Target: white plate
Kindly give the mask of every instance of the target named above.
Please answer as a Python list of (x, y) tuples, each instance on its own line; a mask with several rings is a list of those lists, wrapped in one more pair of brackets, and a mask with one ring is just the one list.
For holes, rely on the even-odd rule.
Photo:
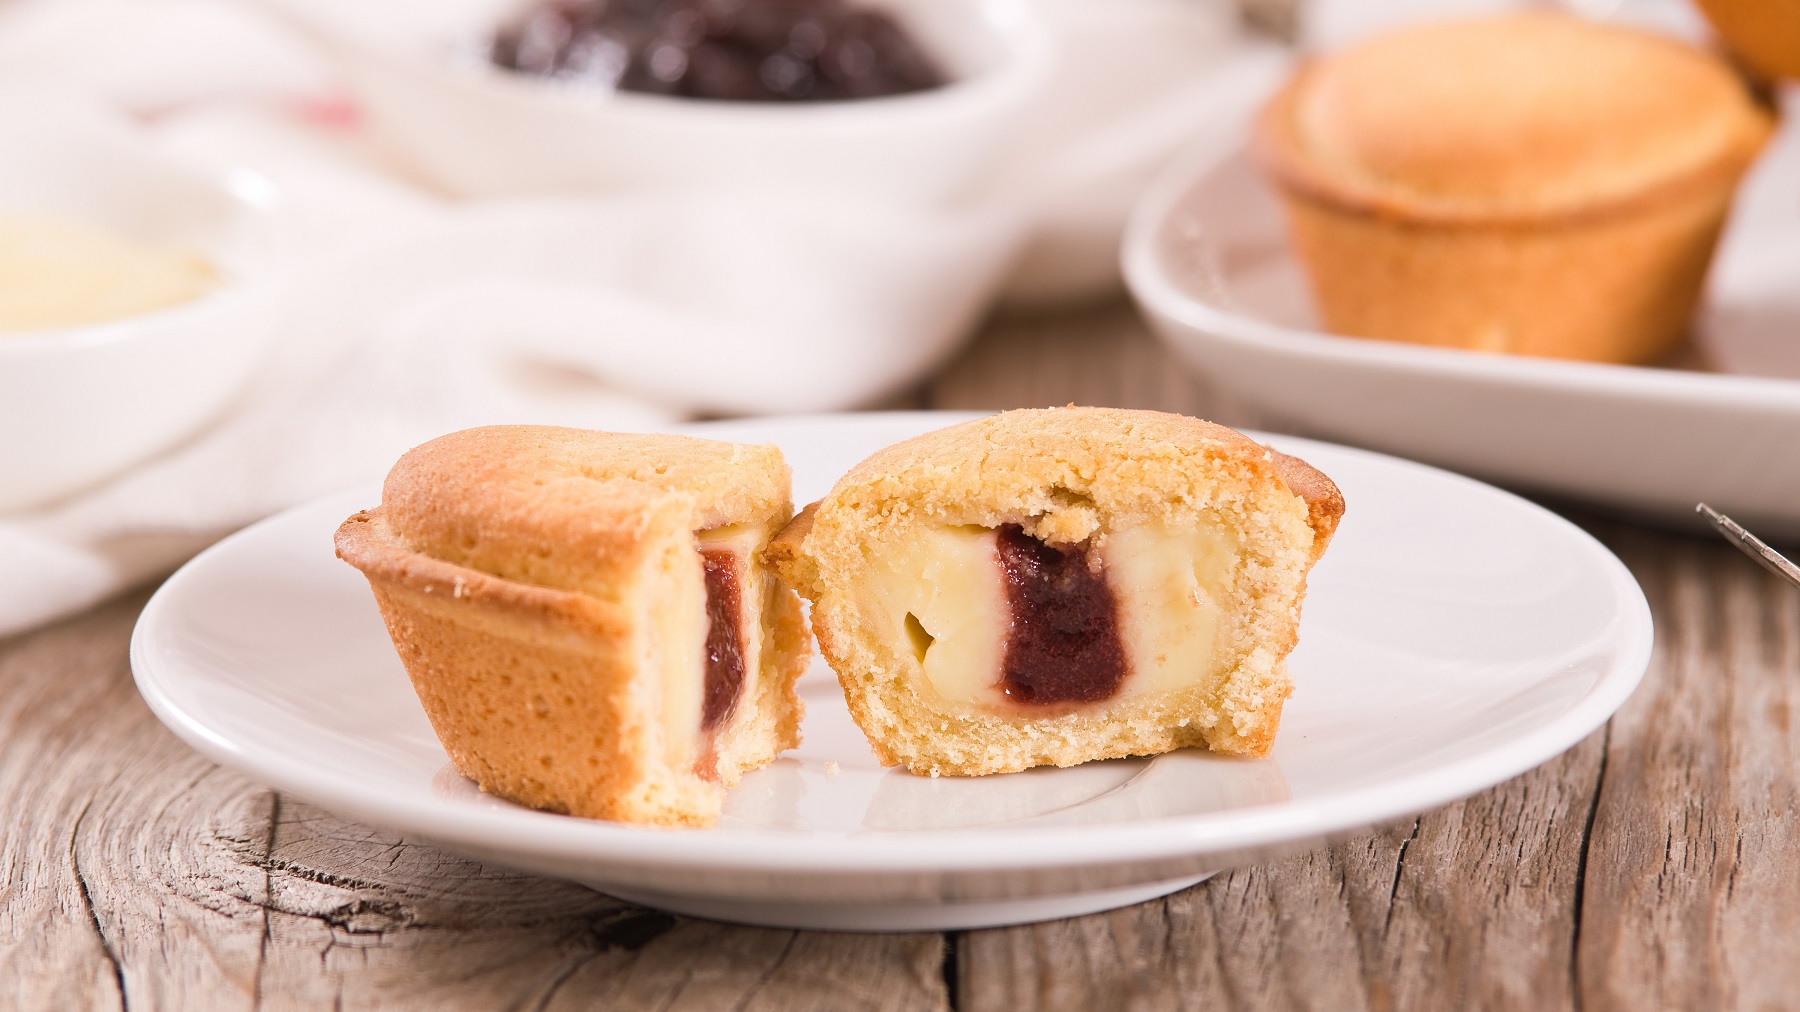
[[(1600, 502), (1647, 515), (1691, 521), (1695, 502), (1707, 501), (1757, 531), (1800, 538), (1800, 468), (1792, 464), (1800, 435), (1800, 175), (1800, 126), (1792, 126), (1772, 144), (1740, 192), (1733, 221), (1720, 249), (1699, 320), (1699, 356), (1718, 373), (1499, 356), (1320, 333), (1303, 277), (1290, 251), (1276, 199), (1243, 154), (1170, 170), (1142, 200), (1128, 229), (1123, 256), (1128, 284), (1160, 334), (1181, 355), (1248, 408), (1248, 423), (1329, 438), (1415, 458), (1513, 485)], [(1800, 112), (1800, 89), (1788, 102)]]
[[(1193, 751), (975, 779), (929, 779), (879, 767), (847, 714), (832, 674), (818, 663), (803, 680), (805, 743), (734, 790), (718, 830), (650, 830), (534, 812), (482, 795), (448, 765), (388, 640), (362, 575), (332, 557), (331, 533), (346, 514), (376, 502), (374, 489), (335, 497), (279, 515), (227, 539), (172, 576), (146, 607), (132, 640), (137, 685), (160, 718), (202, 754), (286, 792), (459, 853), (592, 884), (607, 893), (684, 913), (771, 925), (878, 930), (952, 928), (1022, 922), (1107, 909), (1171, 892), (1232, 864), (1253, 861), (1467, 796), (1551, 758), (1601, 725), (1637, 685), (1651, 653), (1651, 622), (1643, 595), (1624, 566), (1586, 533), (1537, 506), (1466, 478), (1367, 452), (1284, 437), (1275, 444), (1316, 464), (1341, 485), (1350, 507), (1335, 541), (1312, 577), (1301, 642), (1290, 663), (1297, 685), (1271, 756), (1253, 761)], [(793, 464), (799, 501), (820, 495), (848, 466), (878, 447), (963, 417), (929, 413), (799, 417), (711, 426), (711, 434), (777, 442)]]

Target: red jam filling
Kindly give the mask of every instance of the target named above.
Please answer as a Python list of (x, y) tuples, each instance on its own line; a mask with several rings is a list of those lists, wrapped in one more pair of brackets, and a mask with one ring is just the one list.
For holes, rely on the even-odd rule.
[(1098, 702), (1116, 695), (1127, 673), (1127, 660), (1121, 639), (1115, 597), (1087, 547), (1063, 550), (1028, 536), (1019, 525), (1006, 525), (998, 531), (997, 550), (1011, 616), (999, 687), (1011, 702), (1028, 705)]
[(704, 567), (708, 628), (705, 645), (704, 688), (701, 727), (706, 733), (715, 730), (732, 712), (742, 691), (745, 677), (745, 665), (742, 638), (742, 608), (738, 556), (728, 548), (701, 548), (700, 552)]

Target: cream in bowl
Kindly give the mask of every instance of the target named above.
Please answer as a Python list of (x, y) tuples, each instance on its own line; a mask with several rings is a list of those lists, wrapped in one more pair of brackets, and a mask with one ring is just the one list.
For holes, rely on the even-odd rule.
[(48, 215), (0, 211), (0, 336), (105, 322), (190, 302), (218, 288), (219, 274), (207, 258), (191, 251), (156, 247), (107, 230)]
[(188, 438), (222, 410), (243, 386), (262, 351), (265, 335), (260, 282), (271, 268), (273, 215), (268, 185), (252, 175), (220, 178), (162, 156), (125, 125), (94, 109), (69, 103), (0, 103), (0, 132), (9, 139), (8, 157), (0, 162), (0, 512), (45, 506), (82, 491)]

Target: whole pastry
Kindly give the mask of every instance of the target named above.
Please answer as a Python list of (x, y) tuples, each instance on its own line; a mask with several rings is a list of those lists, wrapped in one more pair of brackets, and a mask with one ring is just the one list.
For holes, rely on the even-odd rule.
[(882, 761), (922, 774), (978, 775), (1198, 746), (1256, 756), (1270, 749), (1290, 687), (1284, 659), (1296, 643), (1306, 576), (1335, 529), (1344, 500), (1324, 474), (1219, 425), (1158, 412), (1071, 407), (1008, 412), (934, 432), (879, 451), (856, 467), (777, 536), (767, 554), (781, 576), (813, 602), (813, 622), (822, 652), (839, 676), (852, 714)]
[(1682, 340), (1735, 188), (1769, 133), (1770, 118), (1722, 60), (1669, 37), (1550, 13), (1519, 14), (1419, 24), (1305, 65), (1265, 108), (1257, 127), (1256, 154), (1282, 196), (1293, 241), (1327, 328), (1338, 333), (1476, 350), (1616, 362), (1646, 362), (1664, 355)]
[(440, 740), (457, 768), (487, 791), (532, 807), (596, 818), (655, 824), (710, 825), (720, 813), (725, 789), (798, 742), (801, 705), (792, 687), (811, 654), (799, 600), (768, 573), (760, 557), (771, 533), (792, 517), (789, 470), (777, 449), (668, 435), (635, 435), (535, 426), (496, 426), (452, 433), (402, 456), (386, 478), (380, 507), (350, 516), (335, 536), (338, 555), (366, 574), (395, 646)]

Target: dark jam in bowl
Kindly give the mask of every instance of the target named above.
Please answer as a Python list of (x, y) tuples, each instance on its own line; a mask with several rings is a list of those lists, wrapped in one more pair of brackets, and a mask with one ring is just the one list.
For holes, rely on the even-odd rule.
[(627, 91), (729, 101), (831, 101), (896, 95), (938, 87), (947, 80), (935, 64), (888, 14), (837, 0), (551, 0), (528, 9), (498, 32), (491, 48), (492, 63), (521, 73)]

